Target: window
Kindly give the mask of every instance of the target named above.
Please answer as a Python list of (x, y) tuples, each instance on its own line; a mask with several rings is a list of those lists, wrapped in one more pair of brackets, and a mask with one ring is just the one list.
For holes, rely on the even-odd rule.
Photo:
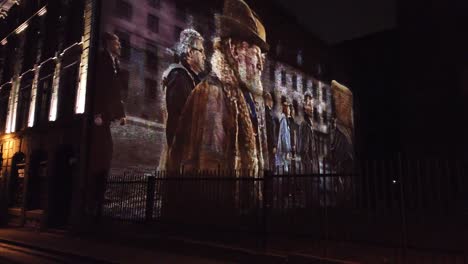
[(10, 94), (11, 85), (4, 85), (0, 91), (0, 133), (1, 135), (4, 131), (5, 133), (6, 124), (8, 109), (9, 94)]
[(133, 8), (131, 4), (125, 1), (121, 0), (117, 0), (116, 3), (115, 8), (115, 12), (116, 16), (123, 19), (130, 20), (132, 19)]
[[(40, 81), (38, 87), (38, 106), (36, 118), (37, 123), (36, 121), (35, 123), (39, 125), (45, 125), (48, 121), (48, 115), (49, 113), (52, 94), (52, 76), (51, 74), (50, 77)], [(48, 73), (52, 74), (53, 72), (54, 71), (48, 71)]]
[(158, 33), (159, 29), (159, 18), (156, 16), (149, 14), (148, 13), (147, 20), (147, 28), (153, 32), (156, 33)]
[(147, 78), (146, 80), (145, 78), (145, 96), (147, 99), (151, 99), (153, 100), (157, 98), (157, 83), (155, 80)]
[(313, 112), (313, 118), (315, 122), (318, 122), (319, 118), (318, 111), (316, 107), (314, 107)]
[(303, 86), (302, 84), (303, 91), (301, 92), (305, 93), (307, 90), (307, 88), (308, 80), (306, 79), (303, 80)]
[(28, 113), (30, 105), (31, 88), (33, 79), (33, 74), (26, 74), (21, 80), (20, 85), (20, 89), (18, 93), (18, 102), (16, 118), (16, 126), (15, 131), (19, 131), (25, 129), (27, 126)]
[(147, 0), (148, 3), (151, 7), (158, 8), (160, 7), (160, 0)]
[(312, 90), (312, 94), (314, 98), (317, 98), (317, 87), (318, 89), (317, 85), (318, 85), (315, 79), (314, 81), (313, 79), (311, 88)]
[(283, 69), (281, 72), (281, 85), (285, 86), (286, 84), (286, 73)]
[(158, 66), (157, 48), (154, 45), (148, 44), (145, 53), (146, 57), (145, 62), (146, 69), (153, 72), (157, 70)]
[(292, 75), (292, 86), (293, 90), (297, 91), (297, 75), (293, 74), (295, 75)]
[(131, 53), (130, 44), (130, 35), (127, 33), (120, 31), (116, 31), (115, 33), (119, 38), (121, 45), (121, 57), (120, 59), (128, 61), (130, 58)]
[(328, 92), (327, 91), (326, 87), (323, 87), (322, 90), (322, 101), (327, 101)]

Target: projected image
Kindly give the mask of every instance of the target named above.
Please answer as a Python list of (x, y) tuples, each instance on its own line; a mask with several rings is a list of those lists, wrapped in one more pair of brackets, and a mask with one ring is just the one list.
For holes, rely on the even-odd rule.
[[(243, 0), (225, 0), (224, 5), (201, 11), (175, 1), (131, 1), (115, 0), (102, 3), (101, 48), (97, 61), (97, 82), (95, 86), (94, 117), (92, 140), (91, 169), (98, 183), (96, 193), (105, 191), (107, 178), (131, 176), (143, 178), (153, 175), (171, 175), (183, 173), (217, 172), (218, 174), (259, 178), (267, 172), (273, 175), (294, 174), (313, 174), (347, 172), (352, 171), (353, 149), (352, 93), (344, 86), (334, 81), (332, 85), (301, 69), (302, 51), (297, 51), (297, 64), (293, 65), (269, 56), (270, 48), (268, 36), (272, 29), (267, 27), (259, 16)], [(233, 187), (229, 192), (255, 193), (258, 202), (263, 198), (258, 183), (248, 187)], [(316, 183), (325, 186), (327, 182)]]

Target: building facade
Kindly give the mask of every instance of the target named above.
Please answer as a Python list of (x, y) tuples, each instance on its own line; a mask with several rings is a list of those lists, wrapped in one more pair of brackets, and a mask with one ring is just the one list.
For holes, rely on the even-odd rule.
[(72, 204), (78, 201), (77, 190), (81, 184), (79, 176), (85, 163), (84, 156), (85, 115), (90, 47), (92, 34), (91, 29), (94, 7), (93, 1), (72, 0), (66, 1), (6, 1), (0, 1), (0, 7), (5, 16), (1, 21), (0, 72), (0, 164), (1, 214), (3, 222), (34, 227), (63, 227), (68, 225), (73, 208)]
[[(121, 67), (125, 73), (128, 90), (121, 91), (129, 122), (128, 126), (124, 127), (116, 125), (112, 128), (115, 149), (112, 163), (112, 167), (116, 176), (129, 168), (150, 170), (158, 169), (166, 146), (165, 137), (165, 122), (167, 115), (161, 77), (163, 73), (174, 60), (173, 51), (174, 46), (179, 39), (179, 34), (183, 29), (192, 28), (201, 33), (205, 40), (205, 46), (209, 65), (212, 49), (212, 41), (215, 34), (215, 14), (222, 12), (222, 6), (209, 0), (201, 2), (196, 5), (181, 1), (151, 0), (138, 2), (126, 0), (104, 1), (102, 12), (101, 32), (115, 33), (120, 39), (123, 49), (121, 59)], [(299, 124), (303, 119), (303, 109), (304, 93), (308, 91), (313, 95), (314, 113), (314, 126), (324, 147), (322, 156), (326, 155), (326, 139), (328, 132), (328, 125), (332, 115), (330, 82), (320, 79), (320, 71), (314, 74), (303, 67), (305, 58), (300, 49), (278, 44), (271, 52), (275, 52), (274, 56), (268, 56), (263, 75), (263, 88), (275, 96), (275, 101), (279, 103), (283, 96), (292, 102), (296, 111), (295, 119)], [(295, 38), (286, 34), (273, 39), (270, 43), (287, 43), (287, 38)], [(281, 49), (295, 54), (293, 63), (284, 58)], [(281, 110), (280, 104), (276, 104), (276, 113), (278, 117)]]
[[(93, 94), (92, 85), (93, 55), (100, 48), (98, 32), (116, 33), (122, 45), (121, 69), (127, 89), (121, 91), (128, 122), (127, 126), (111, 125), (114, 148), (112, 163), (112, 174), (119, 175), (128, 169), (158, 169), (166, 146), (165, 123), (167, 116), (164, 92), (161, 83), (162, 74), (174, 60), (173, 48), (184, 28), (195, 28), (205, 39), (205, 48), (208, 60), (212, 52), (212, 42), (216, 32), (214, 14), (221, 12), (222, 6), (209, 0), (195, 5), (181, 1), (159, 0), (134, 1), (124, 0), (95, 1), (91, 0), (42, 1), (20, 1), (2, 0), (0, 4), (1, 11), (0, 34), (0, 216), (4, 222), (21, 226), (66, 228), (80, 223), (87, 186), (89, 131), (91, 120), (88, 116)], [(309, 57), (302, 54), (302, 49), (285, 46), (281, 47), (294, 57), (294, 63), (279, 51), (281, 42), (287, 43), (288, 35), (275, 34), (271, 37), (273, 55), (267, 57), (262, 78), (264, 90), (272, 94), (276, 103), (276, 115), (280, 114), (280, 104), (282, 97), (290, 100), (295, 110), (294, 120), (298, 123), (303, 122), (303, 107), (304, 95), (307, 91), (313, 95), (314, 117), (314, 128), (322, 142), (321, 159), (326, 155), (330, 121), (333, 117), (332, 96), (329, 80), (325, 80), (320, 71), (310, 71), (310, 67), (306, 67)], [(263, 102), (260, 106), (260, 114), (264, 110)], [(319, 70), (322, 63), (317, 63)]]

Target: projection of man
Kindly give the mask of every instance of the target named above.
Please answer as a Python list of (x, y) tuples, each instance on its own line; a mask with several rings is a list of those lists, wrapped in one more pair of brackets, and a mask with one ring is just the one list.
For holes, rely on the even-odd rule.
[(330, 136), (331, 144), (327, 159), (331, 161), (332, 171), (336, 173), (351, 173), (353, 169), (353, 163), (354, 157), (352, 136), (353, 138), (353, 95), (349, 89), (335, 81), (332, 81), (332, 89), (335, 112), (335, 117), (330, 130)]
[(113, 151), (113, 143), (110, 126), (112, 122), (118, 120), (122, 126), (126, 124), (126, 119), (123, 104), (120, 96), (120, 92), (125, 89), (120, 70), (119, 63), (119, 59), (121, 52), (121, 47), (119, 39), (115, 34), (105, 33), (103, 37), (104, 50), (99, 55), (97, 59), (97, 78), (95, 87), (94, 108), (94, 125), (92, 130), (91, 157), (90, 167), (92, 180), (91, 178), (89, 189), (88, 213), (93, 214), (99, 213), (104, 196), (106, 182), (109, 172), (111, 164)]
[(195, 86), (200, 83), (199, 74), (205, 70), (206, 59), (204, 46), (203, 45), (204, 39), (198, 32), (192, 29), (185, 29), (180, 34), (180, 38), (174, 49), (176, 58), (179, 61), (170, 65), (164, 72), (162, 76), (163, 88), (166, 93), (167, 121), (166, 122), (166, 139), (167, 144), (163, 152), (160, 164), (159, 169), (166, 169), (168, 148), (170, 150), (178, 125), (180, 116), (187, 100)]
[(198, 32), (192, 29), (186, 29), (181, 32), (179, 41), (176, 45), (175, 51), (179, 62), (170, 65), (163, 74), (163, 84), (166, 91), (166, 102), (168, 114), (166, 129), (166, 136), (168, 145), (170, 146), (174, 137), (180, 115), (189, 96), (192, 91), (200, 82), (198, 75), (205, 70), (205, 62), (206, 58), (203, 43), (204, 39)]
[(260, 134), (259, 122), (254, 100), (263, 94), (261, 75), (263, 69), (264, 57), (262, 53), (267, 51), (265, 28), (256, 15), (243, 0), (225, 0), (223, 15), (217, 15), (219, 37), (214, 40), (214, 53), (211, 60), (213, 72), (194, 89), (184, 108), (169, 156), (170, 170), (178, 170), (182, 165), (187, 170), (206, 170), (222, 168), (247, 171), (254, 174), (263, 169), (263, 159), (262, 146), (266, 144)]
[(316, 143), (316, 137), (315, 133), (313, 129), (313, 115), (312, 96), (310, 93), (306, 93), (304, 97), (304, 120), (301, 125), (300, 130), (300, 142), (299, 153), (301, 157), (301, 160), (303, 171), (307, 173), (319, 173), (319, 163), (318, 151)]
[(274, 157), (276, 152), (277, 138), (277, 124), (276, 120), (274, 116), (273, 107), (273, 101), (272, 97), (270, 93), (265, 93), (264, 97), (265, 103), (265, 119), (267, 138), (269, 161), (270, 170), (274, 170), (275, 166)]
[(285, 172), (285, 173), (289, 171), (290, 162), (292, 157), (292, 149), (291, 142), (290, 127), (288, 121), (288, 117), (290, 114), (291, 109), (290, 107), (290, 103), (285, 100), (283, 103), (283, 111), (279, 119), (279, 131), (277, 145), (277, 149), (275, 158), (276, 162), (277, 170), (280, 170), (279, 173)]

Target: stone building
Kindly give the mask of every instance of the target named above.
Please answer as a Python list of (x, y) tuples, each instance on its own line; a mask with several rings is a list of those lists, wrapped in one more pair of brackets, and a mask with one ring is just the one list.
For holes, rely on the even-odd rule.
[(70, 216), (77, 212), (71, 211), (80, 200), (78, 189), (82, 188), (81, 176), (85, 163), (85, 115), (88, 73), (88, 63), (92, 33), (93, 1), (87, 0), (47, 1), (20, 1), (2, 0), (0, 4), (4, 16), (0, 21), (0, 208), (1, 221), (23, 226), (40, 227), (64, 227), (70, 224)]

